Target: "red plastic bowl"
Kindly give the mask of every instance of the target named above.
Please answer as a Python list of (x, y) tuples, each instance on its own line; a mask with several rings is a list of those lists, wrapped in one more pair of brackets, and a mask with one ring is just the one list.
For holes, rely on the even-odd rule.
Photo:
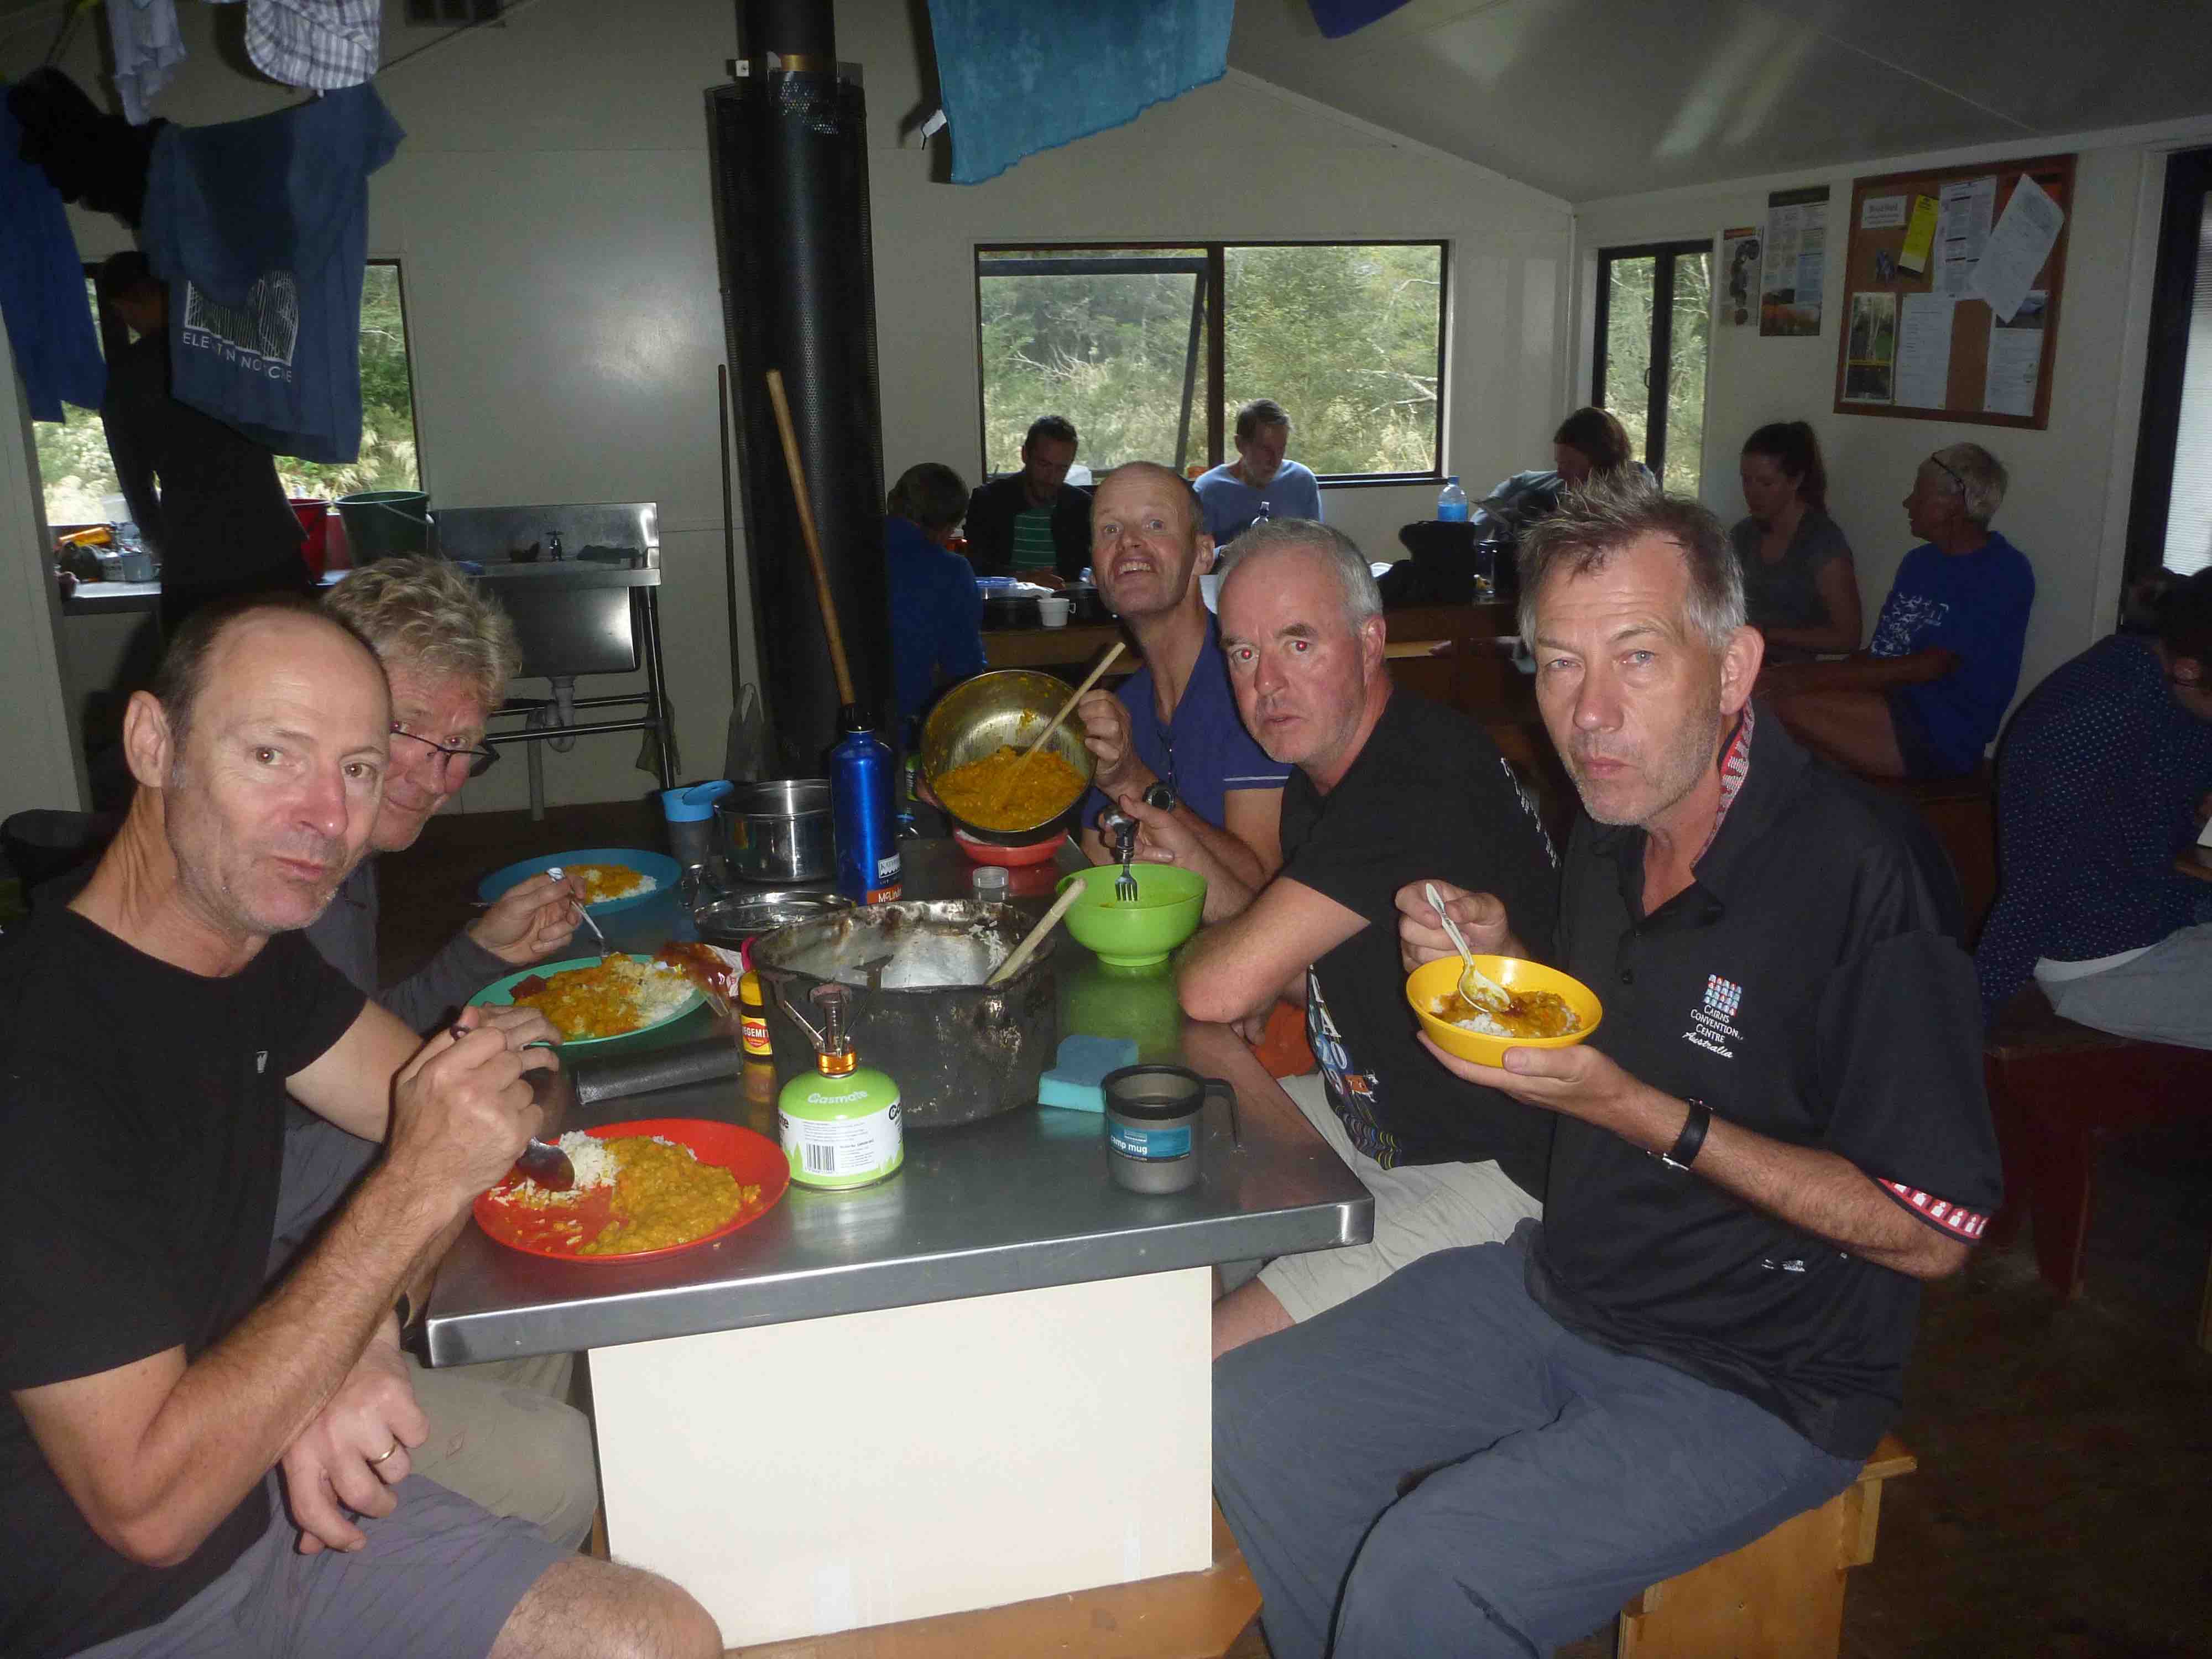
[(1063, 831), (1048, 839), (1021, 846), (1008, 847), (983, 842), (955, 828), (952, 836), (964, 854), (973, 862), (1011, 867), (1018, 867), (1044, 863), (1051, 860), (1066, 837)]

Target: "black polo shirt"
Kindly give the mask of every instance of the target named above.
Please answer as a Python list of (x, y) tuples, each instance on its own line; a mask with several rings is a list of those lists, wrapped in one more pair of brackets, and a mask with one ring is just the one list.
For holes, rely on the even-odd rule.
[[(1691, 885), (1648, 916), (1642, 908), (1644, 832), (1578, 821), (1565, 861), (1559, 927), (1561, 959), (1606, 1005), (1593, 1044), (1642, 1081), (1771, 1138), (1844, 1157), (1925, 1224), (1968, 1241), (1978, 1237), (2001, 1196), (1999, 1160), (1982, 1083), (1980, 1012), (1970, 961), (1950, 938), (1922, 866), (1864, 787), (1814, 762), (1770, 714), (1753, 720), (1747, 770)], [(1530, 1293), (1567, 1327), (1620, 1350), (1643, 1354), (1756, 1401), (1837, 1456), (1866, 1456), (1895, 1416), (1918, 1306), (1917, 1280), (1844, 1254), (1602, 1130), (1563, 1115), (1557, 1122), (1542, 1237), (1529, 1272)]]

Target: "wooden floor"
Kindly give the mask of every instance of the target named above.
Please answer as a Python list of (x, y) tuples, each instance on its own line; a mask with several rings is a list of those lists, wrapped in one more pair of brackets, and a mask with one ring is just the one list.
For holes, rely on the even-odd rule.
[[(2212, 1244), (2212, 1134), (2189, 1129), (2135, 1137), (2108, 1148), (2100, 1161), (2084, 1295), (2061, 1304), (2040, 1284), (2028, 1243), (1980, 1253), (1962, 1276), (1929, 1287), (1899, 1432), (1920, 1457), (1920, 1472), (1885, 1494), (1878, 1559), (1852, 1575), (1844, 1621), (1844, 1659), (1950, 1659), (2011, 1654), (2044, 1659), (2169, 1659), (2212, 1654), (2212, 1553), (2205, 1516), (2212, 1483), (2212, 1358), (2193, 1346), (2198, 1300)], [(417, 963), (464, 920), (474, 879), (501, 863), (569, 848), (659, 842), (653, 807), (644, 802), (554, 810), (542, 826), (518, 812), (434, 820), (417, 848), (385, 864), (387, 973)], [(1611, 1643), (1600, 1638), (1561, 1650), (1567, 1659), (1600, 1659)], [(1255, 1626), (1231, 1651), (1241, 1659), (1261, 1659), (1267, 1650)]]

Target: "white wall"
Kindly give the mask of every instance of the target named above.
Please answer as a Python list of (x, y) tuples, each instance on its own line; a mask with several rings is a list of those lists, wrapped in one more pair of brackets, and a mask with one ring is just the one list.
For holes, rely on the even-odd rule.
[[(1760, 222), (1768, 191), (1826, 181), (1832, 185), (1822, 332), (1816, 339), (1765, 338), (1752, 327), (1715, 327), (1708, 381), (1702, 496), (1728, 520), (1742, 516), (1736, 460), (1744, 437), (1764, 422), (1803, 418), (1817, 428), (1830, 476), (1830, 508), (1852, 544), (1869, 626), (1911, 542), (1901, 505), (1919, 460), (1936, 447), (1965, 439), (1984, 444), (2010, 469), (2012, 489), (1995, 525), (2032, 560), (2039, 583), (2020, 689), (2023, 696), (2046, 673), (2112, 629), (2118, 605), (2148, 319), (2148, 277), (2166, 154), (2212, 138), (2212, 120), (2152, 131), (2094, 134), (2034, 144), (1868, 161), (1834, 169), (1587, 204), (1578, 209), (1575, 386), (1590, 386), (1589, 318), (1598, 249), (1662, 240), (1715, 236), (1725, 227)], [(2079, 154), (2047, 430), (1831, 414), (1852, 180), (1911, 168), (2069, 152)]]
[[(385, 71), (378, 88), (410, 136), (395, 161), (373, 180), (370, 256), (402, 260), (425, 483), (441, 506), (650, 498), (661, 503), (666, 654), (687, 774), (718, 770), (729, 696), (714, 374), (723, 356), (702, 99), (737, 47), (732, 0), (539, 0), (508, 18)], [(1480, 486), (1542, 457), (1560, 410), (1573, 228), (1565, 204), (1237, 76), (1148, 112), (1132, 125), (1039, 157), (976, 189), (931, 182), (934, 155), (897, 147), (897, 126), (922, 99), (923, 51), (906, 0), (842, 0), (838, 54), (864, 65), (869, 101), (885, 474), (935, 458), (973, 476), (981, 464), (971, 252), (977, 242), (1182, 238), (1449, 238), (1454, 267), (1447, 404), (1448, 465)], [(236, 66), (234, 11), (193, 4), (179, 9), (193, 55), (155, 112), (191, 125), (240, 118), (294, 100)], [(629, 739), (589, 739), (545, 763), (553, 800), (618, 799), (651, 788)], [(1333, 491), (1328, 510), (1380, 558), (1395, 552), (1396, 526), (1431, 510), (1434, 491), (1414, 487)], [(523, 768), (512, 750), (506, 764), (467, 793), (471, 810), (520, 804)], [(32, 608), (0, 606), (0, 653), (15, 674), (35, 631)], [(0, 540), (35, 561), (38, 535), (0, 475)], [(77, 216), (79, 244), (88, 258), (129, 244), (115, 221)], [(101, 95), (96, 17), (64, 65)], [(21, 72), (47, 37), (33, 30), (0, 37), (0, 72)], [(399, 0), (387, 0), (386, 59), (433, 36), (399, 27)], [(21, 409), (11, 385), (0, 387), (0, 431), (11, 435)], [(42, 681), (29, 702), (43, 728), (61, 718)], [(0, 811), (20, 803), (16, 768), (0, 770)]]

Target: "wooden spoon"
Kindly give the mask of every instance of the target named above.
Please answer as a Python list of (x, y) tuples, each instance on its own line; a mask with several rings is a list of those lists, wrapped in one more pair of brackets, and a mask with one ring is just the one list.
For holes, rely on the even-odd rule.
[(1065, 701), (1053, 718), (1018, 757), (1013, 768), (1010, 768), (995, 801), (1001, 807), (1018, 781), (1019, 769), (1030, 759), (1060, 726), (1079, 700), (1089, 692), (1122, 652), (1125, 643), (1118, 639)]
[(1050, 908), (987, 981), (987, 987), (994, 987), (1007, 981), (1025, 966), (1037, 947), (1085, 891), (1088, 878), (1073, 880)]

